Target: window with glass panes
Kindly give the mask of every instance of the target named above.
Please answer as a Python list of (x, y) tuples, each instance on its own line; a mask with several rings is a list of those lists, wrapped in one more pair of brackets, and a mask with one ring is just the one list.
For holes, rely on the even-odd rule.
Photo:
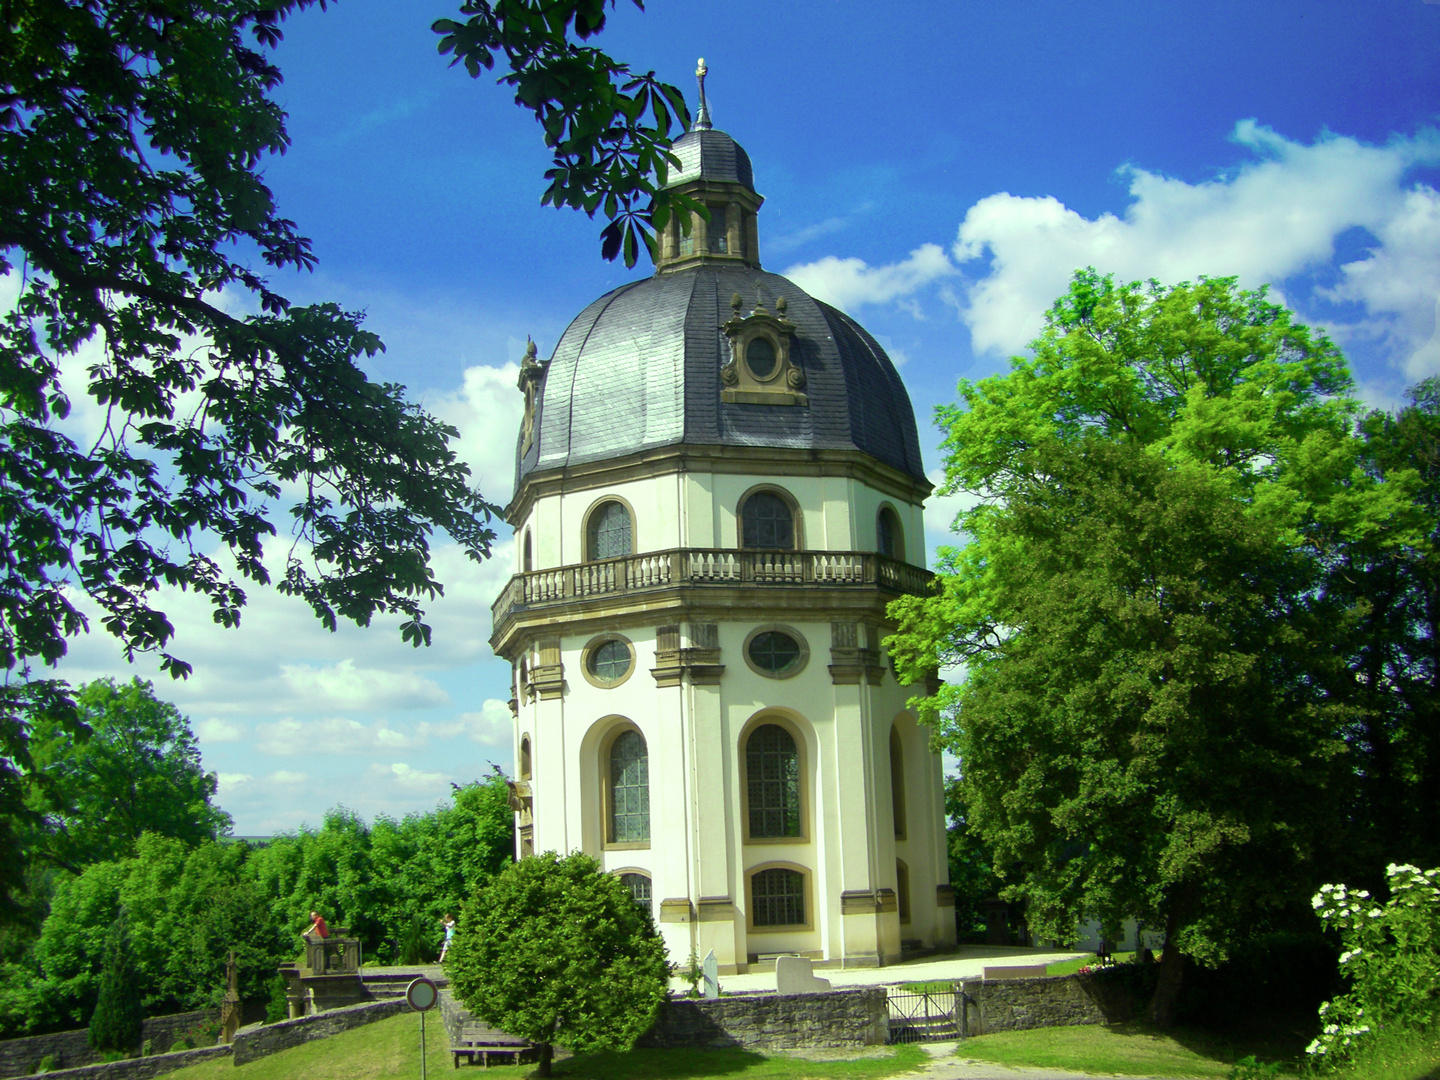
[(591, 650), (589, 657), (590, 674), (603, 681), (615, 681), (624, 677), (629, 670), (631, 662), (629, 649), (625, 642), (618, 640), (609, 640)]
[(799, 662), (801, 655), (801, 649), (799, 643), (789, 635), (779, 631), (766, 631), (755, 635), (750, 641), (748, 651), (751, 661), (763, 671), (776, 675), (785, 674)]
[(751, 880), (751, 896), (753, 911), (753, 923), (756, 927), (769, 926), (801, 926), (805, 924), (804, 874), (785, 868), (772, 868), (755, 873)]
[(650, 839), (648, 799), (648, 756), (645, 741), (637, 731), (629, 730), (619, 735), (611, 745), (609, 760), (610, 812), (610, 843), (646, 842)]
[(592, 513), (589, 525), (588, 547), (590, 560), (599, 560), (629, 555), (632, 550), (632, 535), (630, 515), (620, 502), (611, 501), (603, 504)]
[(759, 492), (747, 499), (742, 512), (742, 541), (745, 548), (768, 550), (792, 550), (795, 546), (795, 533), (793, 513), (789, 504), (779, 496), (771, 492)]
[(652, 889), (651, 880), (648, 876), (638, 873), (623, 873), (620, 880), (630, 891), (636, 903), (647, 911), (652, 911)]
[(728, 253), (728, 234), (727, 229), (728, 207), (724, 205), (713, 205), (708, 207), (710, 215), (707, 231), (709, 250), (713, 253)]
[(800, 785), (796, 744), (790, 733), (778, 725), (768, 724), (756, 728), (748, 738), (746, 746), (746, 769), (749, 834), (751, 838), (797, 837), (801, 835)]

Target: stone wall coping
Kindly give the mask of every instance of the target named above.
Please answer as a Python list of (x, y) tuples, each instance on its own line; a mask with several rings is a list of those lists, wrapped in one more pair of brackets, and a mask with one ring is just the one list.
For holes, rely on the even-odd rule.
[(216, 1057), (230, 1056), (233, 1052), (231, 1045), (219, 1045), (174, 1052), (91, 1064), (46, 1072), (43, 1076), (57, 1080), (145, 1080)]

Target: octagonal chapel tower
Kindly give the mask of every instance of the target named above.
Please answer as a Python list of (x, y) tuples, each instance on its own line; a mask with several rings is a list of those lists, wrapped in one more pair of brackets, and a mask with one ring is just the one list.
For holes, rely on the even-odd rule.
[(674, 963), (715, 950), (722, 973), (744, 972), (780, 954), (801, 953), (827, 965), (866, 966), (894, 962), (905, 948), (953, 944), (956, 928), (947, 871), (941, 766), (881, 651), (888, 600), (926, 587), (921, 503), (928, 493), (908, 394), (885, 352), (859, 324), (760, 266), (756, 215), (761, 205), (745, 150), (709, 123), (702, 90), (700, 118), (673, 146), (682, 163), (671, 184), (705, 203), (712, 218), (665, 234), (655, 275), (601, 296), (572, 321), (547, 362), (527, 354), (519, 379), (527, 405), (518, 447), (516, 493), (506, 515), (516, 529), (519, 566), (494, 607), (493, 646), (515, 669), (519, 856), (547, 849), (590, 852), (651, 906)]

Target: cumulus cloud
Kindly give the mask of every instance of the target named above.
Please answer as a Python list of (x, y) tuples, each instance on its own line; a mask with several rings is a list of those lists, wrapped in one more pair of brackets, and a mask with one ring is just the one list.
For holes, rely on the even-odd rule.
[(308, 773), (286, 770), (279, 770), (270, 774), (269, 781), (274, 784), (290, 786), (305, 783), (308, 779)]
[(230, 743), (237, 742), (243, 737), (243, 730), (239, 725), (215, 718), (210, 718), (199, 723), (196, 727), (196, 733), (202, 741), (210, 743)]
[(884, 266), (872, 267), (859, 258), (841, 258), (827, 256), (815, 262), (793, 266), (782, 273), (813, 296), (847, 312), (865, 304), (877, 304), (906, 299), (925, 286), (958, 273), (940, 245), (927, 243), (912, 251), (906, 260)]
[(246, 773), (238, 773), (222, 772), (217, 774), (220, 794), (229, 794), (232, 790), (253, 780), (253, 775)]
[(463, 735), (480, 744), (494, 746), (506, 744), (513, 738), (513, 717), (507, 703), (496, 699), (486, 699), (479, 711), (462, 713), (450, 721), (422, 723), (419, 729), (421, 733), (442, 738), (450, 738)]
[(384, 721), (366, 726), (350, 718), (330, 717), (316, 720), (284, 719), (276, 722), (259, 725), (259, 737), (255, 747), (262, 752), (274, 756), (292, 756), (321, 753), (328, 755), (384, 751), (409, 748), (420, 744), (424, 740), (391, 728)]
[(280, 665), (280, 671), (284, 680), (296, 694), (316, 703), (371, 710), (391, 708), (420, 708), (450, 704), (449, 696), (434, 682), (411, 670), (387, 670), (357, 667), (353, 659), (347, 658), (333, 665), (320, 668), (304, 665)]
[(370, 775), (377, 779), (390, 779), (397, 786), (408, 791), (442, 790), (451, 780), (449, 775), (439, 772), (426, 772), (416, 769), (405, 763), (394, 763), (388, 766), (377, 764), (370, 766)]
[(1350, 229), (1365, 229), (1381, 242), (1368, 258), (1350, 266), (1336, 294), (1382, 307), (1396, 328), (1424, 326), (1440, 289), (1440, 244), (1436, 243), (1435, 193), (1427, 187), (1404, 188), (1404, 174), (1415, 165), (1440, 163), (1440, 134), (1431, 131), (1376, 147), (1328, 133), (1308, 145), (1286, 139), (1251, 119), (1237, 124), (1233, 139), (1254, 157), (1231, 173), (1195, 184), (1127, 165), (1131, 202), (1123, 214), (1086, 218), (1053, 197), (987, 196), (968, 209), (951, 252), (961, 265), (989, 258), (988, 269), (963, 287), (957, 297), (961, 316), (970, 328), (976, 351), (1019, 352), (1040, 329), (1044, 310), (1064, 290), (1074, 269), (1090, 265), (1123, 278), (1175, 282), (1203, 275), (1239, 277), (1248, 287), (1282, 279), (1333, 260), (1337, 238)]
[(519, 364), (509, 363), (499, 367), (479, 365), (466, 368), (460, 389), (449, 393), (430, 393), (424, 398), (427, 409), (460, 432), (458, 440), (452, 440), (450, 446), (471, 468), (474, 481), (488, 500), (502, 506), (509, 500), (513, 487), (516, 445), (523, 415), (524, 398), (517, 388)]

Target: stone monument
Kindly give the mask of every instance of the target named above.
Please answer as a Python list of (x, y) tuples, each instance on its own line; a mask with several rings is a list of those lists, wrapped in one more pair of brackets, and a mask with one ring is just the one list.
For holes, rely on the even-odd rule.
[(225, 1044), (232, 1043), (240, 1026), (242, 1006), (238, 988), (238, 977), (234, 950), (231, 949), (226, 967), (227, 989), (222, 1002), (221, 1011), (222, 1039)]
[(702, 964), (704, 987), (704, 997), (708, 999), (717, 999), (719, 995), (718, 972), (718, 962), (713, 948), (707, 954)]
[(782, 956), (776, 959), (776, 974), (777, 994), (782, 995), (806, 994), (829, 991), (832, 987), (828, 980), (813, 976), (812, 960), (808, 957), (794, 956)]

